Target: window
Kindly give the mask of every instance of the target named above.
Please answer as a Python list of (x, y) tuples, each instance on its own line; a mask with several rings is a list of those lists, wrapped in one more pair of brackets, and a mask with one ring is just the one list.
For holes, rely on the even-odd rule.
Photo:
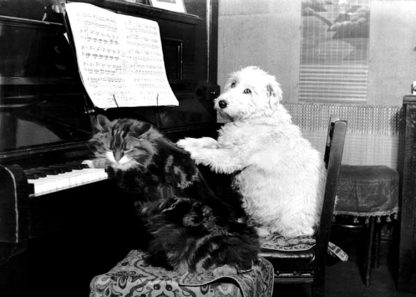
[(299, 101), (358, 103), (366, 103), (368, 79), (368, 55), (369, 33), (369, 0), (334, 0), (330, 1), (322, 0), (302, 0), (302, 30), (301, 53), (299, 88)]

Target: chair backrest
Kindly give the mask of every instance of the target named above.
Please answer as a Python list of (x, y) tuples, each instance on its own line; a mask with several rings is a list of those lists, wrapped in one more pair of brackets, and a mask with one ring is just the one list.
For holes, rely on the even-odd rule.
[(347, 120), (331, 119), (328, 128), (328, 132), (325, 152), (324, 159), (327, 170), (327, 176), (320, 225), (317, 233), (315, 251), (315, 263), (321, 267), (316, 267), (316, 269), (324, 269), (325, 258), (327, 254), (327, 251), (331, 228), (332, 218), (334, 209), (338, 178), (340, 170), (344, 145), (347, 126)]

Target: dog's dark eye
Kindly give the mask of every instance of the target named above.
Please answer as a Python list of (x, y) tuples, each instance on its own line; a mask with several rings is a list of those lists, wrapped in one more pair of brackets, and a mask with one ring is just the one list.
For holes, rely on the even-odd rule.
[(242, 92), (245, 94), (250, 94), (253, 92), (249, 89), (246, 89)]
[(234, 81), (233, 81), (230, 86), (232, 88), (234, 88), (236, 86), (236, 82)]

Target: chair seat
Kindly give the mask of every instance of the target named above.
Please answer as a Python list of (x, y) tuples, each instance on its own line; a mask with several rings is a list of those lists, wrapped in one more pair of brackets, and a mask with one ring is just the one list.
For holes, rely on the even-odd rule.
[(246, 297), (265, 296), (272, 296), (274, 279), (273, 268), (269, 261), (260, 257), (258, 263), (252, 267), (250, 271), (234, 274), (214, 275), (211, 270), (203, 273), (190, 273), (180, 274), (174, 271), (169, 271), (162, 268), (150, 266), (144, 262), (145, 253), (138, 250), (132, 250), (127, 256), (108, 272), (93, 278), (90, 285), (90, 297), (113, 296), (145, 297), (148, 296), (173, 296), (177, 297), (184, 296), (242, 296)]
[[(303, 236), (288, 238), (282, 236), (278, 234), (275, 234), (261, 239), (261, 256), (267, 258), (280, 272), (285, 271), (294, 271), (309, 270), (313, 268), (312, 264), (315, 257), (315, 248), (316, 240), (314, 236)], [(329, 243), (328, 248), (328, 254), (332, 256), (336, 257), (342, 261), (348, 261), (348, 255), (341, 249), (333, 243)]]
[(394, 215), (398, 213), (398, 198), (399, 176), (397, 171), (386, 166), (364, 166), (342, 165), (339, 176), (337, 194), (335, 205), (334, 215), (346, 215), (358, 217), (366, 217), (377, 216), (377, 217)]
[(279, 234), (273, 234), (263, 238), (261, 238), (261, 245), (262, 249), (267, 250), (279, 251), (284, 252), (296, 252), (307, 251), (311, 249), (316, 244), (316, 240), (314, 236), (301, 236), (288, 238), (283, 236)]

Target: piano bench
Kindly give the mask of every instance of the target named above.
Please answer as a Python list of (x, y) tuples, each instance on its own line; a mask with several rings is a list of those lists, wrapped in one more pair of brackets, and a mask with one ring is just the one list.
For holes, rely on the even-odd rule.
[(265, 259), (260, 258), (258, 263), (249, 271), (234, 275), (214, 276), (211, 271), (203, 273), (190, 273), (180, 274), (173, 271), (168, 271), (164, 269), (150, 266), (144, 262), (144, 252), (137, 250), (131, 250), (127, 256), (108, 272), (94, 277), (90, 284), (90, 297), (118, 296), (122, 297), (127, 296), (133, 297), (162, 296), (175, 296), (179, 297), (192, 296), (208, 296), (213, 297), (217, 296), (254, 297), (258, 296), (271, 297), (273, 292), (273, 284), (274, 278), (272, 264)]

